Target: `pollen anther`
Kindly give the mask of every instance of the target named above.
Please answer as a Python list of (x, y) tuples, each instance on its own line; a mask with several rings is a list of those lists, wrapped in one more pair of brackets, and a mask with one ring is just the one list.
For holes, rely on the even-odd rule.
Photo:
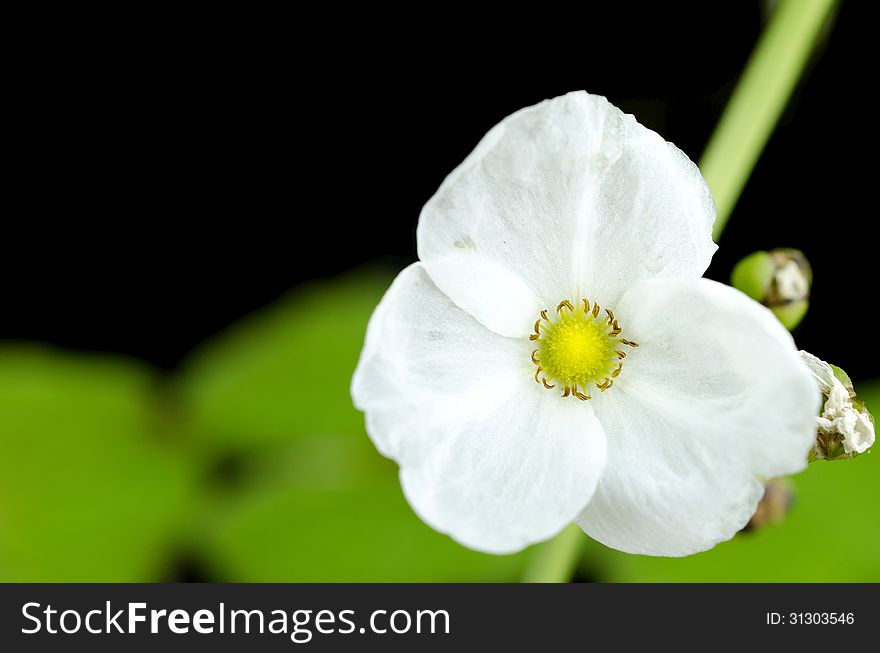
[(568, 300), (562, 300), (564, 301), (560, 302), (556, 309), (558, 313), (562, 311), (560, 310), (564, 307), (568, 308), (570, 311), (574, 312), (574, 307), (570, 301)]
[(597, 383), (596, 386), (601, 392), (605, 392), (608, 389), (613, 385), (613, 380), (607, 377), (606, 377), (601, 384)]
[(586, 401), (591, 399), (591, 396), (585, 394), (578, 391), (576, 387), (575, 387), (573, 391), (574, 396), (581, 400), (582, 401)]

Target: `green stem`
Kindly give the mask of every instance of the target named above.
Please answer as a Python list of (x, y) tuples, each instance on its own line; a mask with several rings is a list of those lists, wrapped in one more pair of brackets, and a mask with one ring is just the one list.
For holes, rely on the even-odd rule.
[[(836, 0), (782, 0), (761, 37), (706, 147), (699, 166), (713, 194), (718, 209), (712, 237), (718, 240), (741, 193), (765, 145), (801, 76), (808, 58)], [(523, 574), (523, 582), (568, 582), (575, 568), (584, 534), (576, 525), (571, 525), (553, 539), (535, 548)]]
[(720, 238), (732, 211), (779, 118), (799, 80), (816, 41), (832, 10), (836, 0), (783, 0), (774, 12), (747, 65), (704, 151), (699, 167), (713, 194), (717, 209), (717, 216), (713, 232), (716, 241)]
[(535, 548), (527, 565), (522, 578), (522, 582), (564, 583), (569, 581), (575, 569), (582, 541), (585, 535), (577, 525), (571, 524), (553, 539)]

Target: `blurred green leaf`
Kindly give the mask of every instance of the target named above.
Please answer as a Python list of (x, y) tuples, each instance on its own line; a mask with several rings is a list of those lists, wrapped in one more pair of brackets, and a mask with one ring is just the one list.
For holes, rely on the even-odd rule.
[(369, 317), (391, 280), (390, 274), (362, 271), (337, 280), (307, 284), (266, 309), (237, 323), (219, 337), (199, 349), (185, 367), (180, 382), (180, 392), (194, 431), (216, 445), (251, 446), (262, 443), (282, 443), (299, 434), (325, 432), (360, 432), (363, 418), (352, 408), (349, 392), (350, 381), (363, 341)]
[(0, 350), (0, 576), (1, 581), (155, 581), (169, 561), (165, 558), (177, 527), (189, 505), (191, 483), (188, 467), (171, 445), (148, 427), (154, 379), (150, 371), (131, 361), (68, 354), (32, 347), (5, 345)]
[[(796, 505), (781, 523), (737, 536), (707, 552), (684, 558), (657, 558), (629, 555), (613, 551), (591, 541), (583, 558), (583, 565), (599, 580), (636, 582), (880, 582), (880, 522), (877, 518), (877, 498), (880, 494), (880, 455), (868, 453), (854, 460), (829, 463), (821, 462), (810, 464), (806, 471), (792, 477), (796, 493)], [(858, 391), (875, 410), (880, 409), (880, 379), (872, 382), (856, 384)]]
[(225, 581), (483, 581), (515, 580), (522, 566), (523, 556), (496, 557), (470, 551), (423, 524), (406, 503), (399, 485), (396, 464), (381, 457), (365, 433), (363, 415), (353, 408), (348, 389), (371, 313), (391, 281), (391, 275), (359, 272), (339, 279), (314, 284), (238, 325), (197, 353), (183, 377), (180, 389), (201, 437), (239, 456), (245, 468), (217, 488), (209, 508), (195, 527), (194, 550), (213, 575)]
[(403, 498), (394, 463), (384, 460), (368, 468), (362, 459), (379, 457), (366, 437), (353, 441), (348, 435), (325, 434), (299, 438), (294, 446), (258, 457), (259, 462), (246, 473), (240, 488), (217, 496), (212, 510), (198, 529), (199, 548), (211, 575), (224, 581), (271, 582), (368, 582), (495, 581), (516, 580), (522, 566), (523, 556), (497, 557), (470, 551), (422, 523)]

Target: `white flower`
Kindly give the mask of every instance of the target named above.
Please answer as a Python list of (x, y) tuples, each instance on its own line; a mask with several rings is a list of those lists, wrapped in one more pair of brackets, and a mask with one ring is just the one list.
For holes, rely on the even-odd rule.
[(826, 435), (839, 436), (842, 440), (845, 453), (863, 453), (875, 443), (875, 429), (867, 413), (857, 410), (853, 405), (849, 391), (837, 377), (829, 364), (805, 351), (801, 351), (802, 358), (813, 375), (826, 399), (821, 415), (816, 418), (818, 431)]
[(473, 549), (507, 553), (550, 537), (574, 519), (592, 537), (614, 548), (637, 553), (677, 556), (704, 550), (733, 535), (748, 522), (764, 492), (761, 480), (802, 470), (814, 438), (819, 395), (788, 334), (769, 311), (732, 288), (700, 278), (716, 248), (710, 237), (715, 205), (699, 172), (683, 153), (600, 97), (578, 92), (516, 112), (491, 130), (423, 208), (417, 232), (420, 261), (400, 273), (373, 315), (351, 389), (356, 406), (366, 413), (367, 430), (381, 453), (399, 462), (401, 483), (408, 501), (426, 522)]

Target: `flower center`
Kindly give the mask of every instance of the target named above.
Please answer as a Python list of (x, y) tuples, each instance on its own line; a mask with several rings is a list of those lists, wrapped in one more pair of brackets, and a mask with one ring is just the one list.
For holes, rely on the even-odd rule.
[(546, 309), (541, 311), (529, 340), (537, 341), (538, 349), (533, 350), (531, 357), (536, 366), (535, 381), (550, 389), (562, 385), (563, 397), (572, 396), (584, 401), (591, 399), (589, 392), (592, 385), (603, 392), (611, 387), (621, 372), (626, 354), (619, 346), (639, 347), (637, 343), (620, 337), (622, 330), (612, 310), (605, 308), (604, 312), (597, 303), (592, 304), (585, 298), (577, 306), (565, 298), (556, 308), (556, 316), (551, 318)]

